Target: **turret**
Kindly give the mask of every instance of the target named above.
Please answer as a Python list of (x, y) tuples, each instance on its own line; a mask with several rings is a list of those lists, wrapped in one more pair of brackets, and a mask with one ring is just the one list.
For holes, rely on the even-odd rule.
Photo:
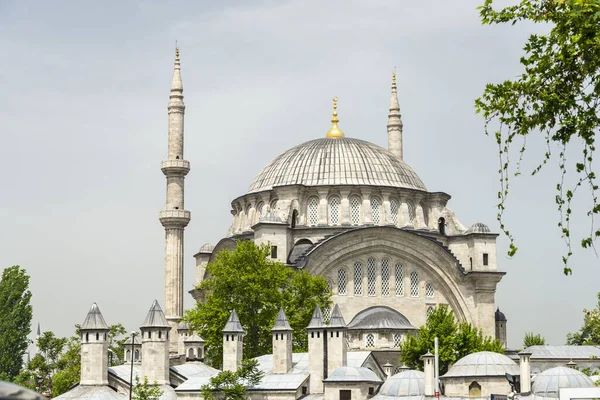
[(104, 319), (97, 304), (93, 303), (80, 329), (81, 339), (81, 385), (108, 385), (108, 344), (107, 335), (109, 328)]
[(308, 339), (309, 375), (310, 373), (310, 387), (309, 391), (311, 394), (316, 393), (323, 393), (323, 380), (325, 376), (326, 363), (325, 354), (326, 339), (325, 336), (326, 332), (325, 329), (326, 327), (323, 321), (323, 316), (320, 307), (317, 305), (313, 313), (312, 319), (307, 327)]
[(222, 332), (223, 334), (223, 371), (230, 371), (235, 372), (240, 367), (243, 356), (243, 337), (245, 333), (242, 327), (235, 309), (234, 308)]
[(193, 332), (192, 334), (186, 336), (184, 342), (185, 350), (185, 355), (186, 361), (202, 361), (204, 357), (204, 349), (205, 341), (197, 333)]
[(142, 357), (141, 358), (142, 352), (142, 345), (140, 339), (136, 335), (133, 340), (133, 342), (131, 336), (124, 342), (124, 346), (125, 362), (128, 364), (132, 362), (135, 364), (140, 364)]
[(177, 353), (178, 355), (182, 355), (186, 354), (186, 358), (187, 356), (184, 341), (185, 341), (189, 334), (190, 325), (186, 322), (180, 322), (178, 325), (177, 331), (178, 337), (178, 349)]
[(403, 140), (402, 136), (403, 128), (403, 124), (401, 119), (400, 108), (397, 94), (396, 77), (395, 71), (392, 76), (392, 90), (387, 124), (388, 140), (388, 150), (397, 157), (402, 160), (403, 158)]
[(164, 314), (157, 301), (155, 299), (140, 329), (142, 334), (142, 369), (149, 382), (156, 382), (160, 385), (169, 385), (169, 333), (171, 328)]
[(283, 308), (280, 308), (274, 325), (272, 330), (273, 338), (273, 373), (287, 373), (292, 367), (292, 339), (293, 331), (285, 315)]
[(327, 371), (328, 376), (336, 369), (340, 367), (347, 366), (347, 342), (345, 336), (346, 336), (347, 326), (339, 308), (338, 304), (335, 304), (327, 328)]
[(503, 345), (505, 349), (507, 345), (507, 319), (504, 313), (500, 311), (498, 307), (495, 313), (495, 333), (496, 339), (500, 341)]

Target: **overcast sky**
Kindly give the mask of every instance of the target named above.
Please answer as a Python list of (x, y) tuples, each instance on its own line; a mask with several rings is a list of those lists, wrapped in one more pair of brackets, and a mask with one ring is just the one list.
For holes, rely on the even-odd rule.
[[(521, 47), (533, 26), (481, 27), (476, 7), (484, 0), (385, 0), (221, 2), (103, 1), (0, 1), (0, 168), (2, 179), (0, 202), (0, 267), (21, 264), (31, 276), (35, 323), (60, 335), (71, 335), (74, 324), (82, 322), (91, 303), (97, 301), (108, 323), (122, 322), (130, 330), (138, 328), (155, 297), (163, 304), (164, 231), (157, 218), (165, 199), (165, 179), (159, 167), (167, 152), (167, 106), (176, 39), (180, 45), (186, 109), (185, 157), (193, 166), (186, 180), (186, 206), (193, 214), (185, 236), (185, 290), (191, 289), (195, 280), (193, 255), (204, 242), (215, 243), (228, 232), (231, 200), (245, 193), (256, 174), (274, 157), (296, 144), (323, 136), (330, 126), (332, 96), (338, 95), (340, 126), (348, 136), (387, 146), (386, 124), (391, 71), (397, 67), (404, 134), (404, 157), (431, 191), (444, 191), (453, 196), (449, 204), (465, 226), (482, 221), (498, 232), (496, 218), (498, 157), (495, 140), (485, 136), (483, 119), (475, 114), (473, 103), (487, 83), (513, 77), (520, 72)], [(519, 347), (525, 331), (540, 332), (552, 344), (564, 344), (566, 333), (580, 328), (583, 308), (595, 306), (600, 262), (593, 252), (578, 251), (573, 258), (574, 276), (564, 277), (560, 257), (566, 252), (559, 237), (554, 199), (558, 168), (552, 164), (536, 180), (525, 175), (512, 185), (506, 220), (521, 249), (513, 260), (505, 257), (508, 241), (499, 236), (498, 265), (507, 274), (497, 288), (496, 302), (508, 317), (509, 346)], [(542, 145), (531, 140), (527, 168), (531, 169), (544, 153)], [(575, 227), (584, 233), (586, 220)], [(186, 308), (194, 304), (186, 294)]]

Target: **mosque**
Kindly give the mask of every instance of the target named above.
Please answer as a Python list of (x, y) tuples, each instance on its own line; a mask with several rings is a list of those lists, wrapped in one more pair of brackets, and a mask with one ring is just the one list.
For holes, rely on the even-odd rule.
[[(333, 295), (333, 309), (315, 309), (308, 328), (308, 353), (292, 353), (292, 330), (282, 309), (273, 326), (273, 352), (257, 358), (259, 369), (265, 373), (260, 383), (248, 389), (248, 398), (266, 400), (345, 400), (374, 398), (378, 400), (419, 400), (441, 391), (444, 398), (483, 398), (495, 394), (519, 393), (524, 398), (544, 397), (557, 400), (559, 387), (592, 388), (593, 382), (575, 369), (559, 366), (540, 372), (531, 386), (530, 352), (519, 353), (517, 362), (503, 354), (479, 352), (459, 360), (436, 384), (432, 354), (423, 354), (424, 372), (409, 370), (398, 363), (401, 340), (426, 322), (427, 315), (438, 304), (449, 304), (458, 319), (480, 328), (484, 335), (498, 338), (506, 346), (506, 317), (495, 305), (496, 287), (506, 273), (498, 271), (496, 260), (496, 237), (483, 222), (464, 227), (449, 207), (450, 194), (430, 191), (403, 158), (403, 128), (394, 73), (387, 121), (388, 149), (343, 134), (338, 117), (336, 97), (333, 102), (333, 117), (328, 131), (325, 125), (321, 136), (279, 154), (260, 171), (245, 193), (231, 201), (232, 222), (224, 238), (214, 245), (204, 244), (196, 255), (196, 285), (206, 279), (206, 266), (224, 249), (233, 249), (239, 239), (269, 244), (272, 259), (326, 278)], [(108, 367), (107, 324), (97, 305), (93, 304), (81, 327), (81, 383), (58, 399), (126, 399), (133, 376), (144, 377), (157, 383), (163, 392), (161, 399), (202, 399), (201, 387), (220, 371), (203, 363), (204, 341), (182, 321), (184, 288), (184, 231), (192, 216), (184, 205), (184, 182), (191, 165), (184, 157), (184, 106), (179, 52), (177, 48), (168, 111), (168, 157), (160, 165), (167, 182), (166, 205), (159, 218), (165, 230), (165, 310), (154, 300), (140, 328), (141, 334), (126, 343), (126, 364)], [(223, 370), (236, 371), (243, 357), (244, 329), (235, 310), (223, 328)], [(520, 377), (520, 388), (511, 388), (504, 374)], [(189, 293), (200, 302), (203, 294), (195, 288)]]

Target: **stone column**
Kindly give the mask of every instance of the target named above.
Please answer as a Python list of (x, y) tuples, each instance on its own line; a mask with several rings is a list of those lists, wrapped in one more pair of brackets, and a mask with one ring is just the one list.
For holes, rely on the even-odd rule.
[(328, 225), (328, 219), (327, 200), (328, 190), (318, 190), (319, 199), (318, 212), (318, 226), (324, 226)]
[(341, 198), (340, 202), (341, 212), (341, 225), (345, 226), (349, 226), (350, 224), (350, 208), (349, 199), (350, 191), (348, 190), (340, 190), (340, 194)]
[(363, 200), (363, 224), (366, 225), (371, 225), (373, 224), (372, 219), (371, 206), (370, 202), (371, 190), (367, 189), (368, 188), (363, 188), (361, 191), (362, 196)]
[(383, 201), (382, 206), (382, 210), (381, 221), (382, 225), (391, 225), (393, 226), (394, 224), (391, 218), (391, 211), (390, 198), (391, 192), (384, 190), (382, 190), (382, 199)]
[(399, 214), (399, 226), (401, 227), (412, 226), (409, 216), (408, 206), (407, 202), (411, 200), (407, 197), (408, 196), (403, 195), (400, 197)]

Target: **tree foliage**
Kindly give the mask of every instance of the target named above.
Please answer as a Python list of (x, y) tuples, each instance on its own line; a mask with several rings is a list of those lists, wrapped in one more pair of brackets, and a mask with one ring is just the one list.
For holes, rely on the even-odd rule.
[[(502, 230), (510, 239), (509, 257), (518, 251), (512, 235), (504, 224), (503, 215), (509, 188), (509, 177), (519, 175), (521, 162), (525, 153), (527, 138), (531, 135), (542, 135), (547, 145), (547, 150), (531, 175), (538, 173), (553, 156), (553, 147), (559, 147), (557, 158), (560, 170), (560, 177), (557, 186), (556, 202), (560, 216), (558, 224), (562, 236), (568, 249), (562, 259), (565, 274), (573, 273), (567, 262), (572, 254), (570, 223), (573, 210), (572, 201), (580, 186), (588, 187), (590, 194), (590, 207), (586, 211), (591, 223), (590, 232), (579, 239), (583, 248), (593, 247), (596, 238), (600, 236), (600, 231), (594, 224), (594, 216), (600, 213), (600, 205), (597, 198), (598, 185), (592, 162), (595, 151), (595, 136), (600, 127), (600, 0), (522, 0), (519, 4), (497, 10), (493, 9), (493, 0), (487, 0), (479, 9), (482, 23), (487, 25), (528, 21), (541, 24), (550, 30), (546, 33), (530, 35), (523, 49), (525, 53), (520, 60), (525, 71), (515, 79), (496, 84), (488, 84), (482, 96), (475, 101), (476, 109), (486, 120), (486, 134), (490, 123), (499, 124), (494, 133), (499, 148), (500, 168), (500, 185), (498, 211), (498, 218)], [(519, 138), (519, 156), (516, 165), (509, 158), (510, 147)], [(571, 153), (578, 156), (573, 161), (567, 162), (567, 150), (575, 146), (582, 146)], [(576, 179), (572, 181), (566, 171), (575, 171)]]
[(539, 334), (535, 334), (532, 332), (527, 332), (524, 337), (523, 343), (523, 347), (526, 348), (530, 346), (543, 345), (547, 344), (546, 343), (546, 339), (542, 336)]
[(435, 307), (428, 317), (425, 325), (421, 326), (416, 336), (408, 336), (401, 344), (401, 361), (411, 369), (423, 370), (423, 362), (419, 359), (428, 352), (434, 353), (434, 339), (438, 336), (438, 350), (440, 374), (446, 373), (450, 365), (454, 363), (461, 358), (473, 352), (488, 351), (503, 353), (504, 349), (500, 342), (490, 337), (484, 337), (481, 330), (465, 322), (457, 322), (453, 312), (445, 303)]
[(29, 277), (24, 269), (17, 266), (5, 268), (0, 281), (0, 380), (13, 381), (23, 368), (23, 358), (30, 342), (27, 338), (31, 331), (30, 326), (32, 316), (32, 307), (30, 303), (32, 294), (29, 289)]
[(135, 385), (132, 391), (132, 399), (137, 400), (158, 400), (162, 396), (163, 392), (158, 385), (156, 381), (154, 384), (150, 384), (146, 375), (141, 382), (139, 376), (136, 375), (135, 380)]
[(283, 307), (294, 333), (293, 348), (298, 351), (306, 350), (307, 346), (306, 328), (316, 305), (328, 307), (331, 294), (325, 279), (319, 276), (313, 276), (304, 271), (296, 271), (279, 262), (269, 258), (270, 248), (266, 244), (258, 246), (251, 241), (239, 241), (234, 251), (224, 250), (217, 255), (215, 260), (207, 266), (207, 278), (198, 287), (205, 295), (206, 301), (198, 303), (195, 308), (186, 312), (185, 318), (206, 342), (206, 357), (215, 367), (222, 364), (222, 330), (232, 310), (236, 309), (246, 333), (244, 340), (244, 357), (250, 358), (269, 353), (272, 349), (272, 341), (271, 330), (279, 308)]
[(210, 378), (209, 383), (201, 387), (201, 391), (202, 397), (206, 400), (214, 400), (217, 398), (220, 400), (244, 400), (247, 388), (258, 384), (263, 377), (264, 373), (257, 368), (258, 362), (254, 359), (245, 359), (236, 372), (228, 371), (223, 371), (216, 375)]
[(584, 317), (584, 323), (580, 330), (576, 332), (570, 333), (567, 336), (567, 345), (589, 345), (600, 346), (600, 292), (597, 295), (598, 302), (595, 308), (591, 310), (583, 309)]

